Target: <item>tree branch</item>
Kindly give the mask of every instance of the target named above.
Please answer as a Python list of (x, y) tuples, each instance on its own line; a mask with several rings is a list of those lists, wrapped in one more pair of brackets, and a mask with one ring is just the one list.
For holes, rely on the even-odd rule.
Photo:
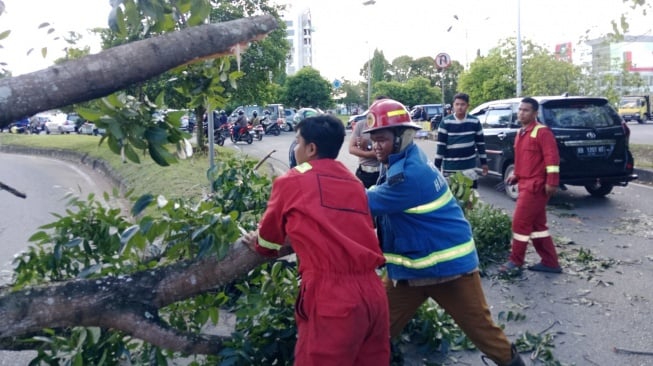
[[(11, 343), (11, 338), (24, 336), (38, 332), (45, 328), (61, 328), (77, 326), (95, 326), (115, 329), (163, 348), (188, 354), (215, 354), (222, 348), (222, 338), (179, 332), (163, 325), (158, 319), (158, 309), (226, 284), (246, 275), (250, 270), (270, 260), (250, 250), (238, 240), (221, 261), (214, 256), (195, 261), (180, 262), (173, 265), (136, 273), (130, 276), (110, 277), (82, 280), (74, 280), (46, 287), (28, 289), (1, 295), (0, 303), (0, 348)], [(284, 254), (290, 254), (290, 247), (286, 245)]]
[(202, 25), (144, 40), (138, 41), (107, 49), (98, 53), (50, 67), (46, 69), (20, 76), (0, 79), (0, 126), (4, 126), (20, 118), (40, 112), (102, 97), (123, 89), (133, 84), (147, 80), (178, 66), (234, 53), (234, 47), (262, 38), (278, 27), (276, 19), (270, 15), (263, 15), (215, 24)]

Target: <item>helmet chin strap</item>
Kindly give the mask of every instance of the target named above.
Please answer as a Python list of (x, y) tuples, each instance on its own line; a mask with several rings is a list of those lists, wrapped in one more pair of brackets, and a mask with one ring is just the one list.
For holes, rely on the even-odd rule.
[(403, 128), (396, 131), (393, 143), (393, 153), (399, 153), (406, 149), (413, 141), (415, 135), (417, 131), (411, 128)]

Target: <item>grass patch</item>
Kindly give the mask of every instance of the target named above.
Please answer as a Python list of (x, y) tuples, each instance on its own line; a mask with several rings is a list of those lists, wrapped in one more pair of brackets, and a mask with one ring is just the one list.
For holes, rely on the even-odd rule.
[[(37, 148), (70, 150), (85, 153), (94, 158), (101, 159), (107, 162), (125, 179), (129, 189), (133, 190), (133, 196), (138, 197), (145, 193), (160, 194), (170, 198), (191, 197), (200, 197), (211, 189), (206, 174), (209, 164), (207, 154), (195, 154), (191, 159), (181, 160), (176, 164), (166, 167), (159, 166), (152, 160), (146, 152), (141, 158), (141, 163), (137, 164), (130, 161), (122, 164), (120, 156), (111, 152), (107, 144), (98, 145), (100, 138), (96, 136), (78, 135), (20, 135), (0, 134), (0, 144), (27, 146)], [(233, 155), (234, 151), (216, 146), (216, 161), (222, 155)]]
[(630, 144), (629, 146), (632, 154), (633, 154), (636, 168), (653, 168), (653, 145)]

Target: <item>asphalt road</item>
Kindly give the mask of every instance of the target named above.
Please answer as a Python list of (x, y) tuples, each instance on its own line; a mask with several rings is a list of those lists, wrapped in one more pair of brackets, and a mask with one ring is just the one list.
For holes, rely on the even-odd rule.
[(644, 124), (640, 124), (636, 122), (632, 122), (628, 123), (628, 127), (630, 128), (631, 132), (630, 143), (637, 144), (653, 144), (653, 121), (649, 121)]
[[(66, 207), (67, 195), (72, 194), (84, 197), (91, 193), (101, 196), (103, 192), (113, 190), (104, 177), (93, 171), (68, 163), (48, 158), (0, 153), (0, 181), (26, 194), (26, 199), (19, 198), (6, 191), (0, 191), (0, 210), (4, 218), (0, 221), (0, 285), (8, 283), (12, 273), (12, 260), (15, 254), (27, 248), (29, 237), (37, 231), (39, 226), (55, 221), (54, 213), (64, 214)], [(36, 353), (31, 351), (17, 352), (0, 351), (0, 365), (27, 365)]]

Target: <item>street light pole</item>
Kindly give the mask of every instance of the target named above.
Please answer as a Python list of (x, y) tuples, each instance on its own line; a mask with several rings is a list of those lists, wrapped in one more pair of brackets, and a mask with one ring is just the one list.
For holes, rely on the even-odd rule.
[[(367, 107), (369, 108), (371, 100), (371, 61), (372, 61), (370, 53), (370, 45), (368, 40), (368, 63), (367, 72), (368, 76), (367, 85)], [(362, 2), (363, 7), (364, 6), (370, 6), (376, 4), (376, 0), (369, 0)]]
[(367, 89), (367, 107), (369, 108), (371, 100), (371, 62), (372, 60), (370, 56), (370, 51), (368, 47), (368, 65), (367, 72), (368, 76)]
[(517, 32), (516, 47), (517, 47), (516, 54), (517, 52), (516, 59), (516, 96), (519, 97), (522, 95), (522, 46), (521, 41), (520, 18), (520, 0), (517, 0)]

